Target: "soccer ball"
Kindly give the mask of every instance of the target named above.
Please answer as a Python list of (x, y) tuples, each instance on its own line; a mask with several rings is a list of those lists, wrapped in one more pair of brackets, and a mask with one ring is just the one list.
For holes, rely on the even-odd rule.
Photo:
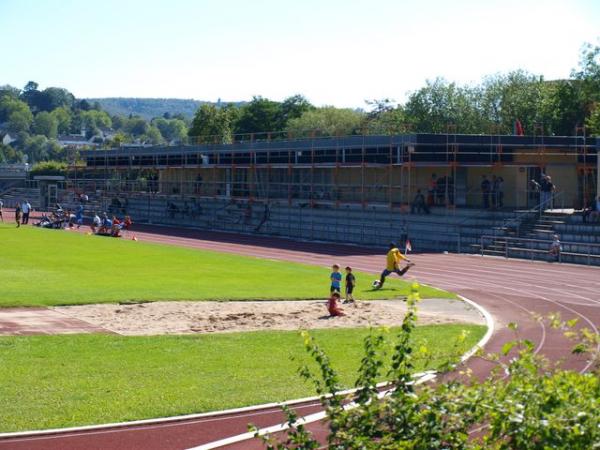
[(373, 288), (377, 288), (380, 287), (380, 281), (377, 279), (372, 282), (372, 286)]

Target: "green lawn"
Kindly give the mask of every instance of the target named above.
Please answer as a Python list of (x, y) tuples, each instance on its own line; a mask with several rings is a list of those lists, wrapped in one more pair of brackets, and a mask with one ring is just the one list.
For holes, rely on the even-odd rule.
[[(185, 336), (126, 337), (107, 335), (77, 335), (10, 337), (0, 337), (0, 431), (4, 432), (131, 420), (223, 409), (313, 395), (312, 388), (295, 374), (300, 362), (290, 360), (291, 354), (307, 360), (299, 332), (262, 332)], [(368, 331), (364, 329), (330, 329), (310, 332), (326, 350), (346, 386), (351, 386), (362, 355), (362, 339)], [(413, 336), (419, 343), (426, 340), (437, 354), (447, 354), (456, 336), (464, 329), (469, 332), (463, 349), (473, 346), (484, 333), (486, 327), (466, 325), (420, 326)]]
[[(0, 224), (0, 282), (1, 288), (0, 307), (80, 304), (129, 301), (185, 300), (301, 299), (322, 298), (329, 293), (329, 268), (248, 257), (119, 239), (89, 236), (73, 232), (39, 229), (28, 226), (17, 229), (11, 224)], [(406, 295), (410, 288), (408, 283), (391, 277), (383, 290), (373, 291), (370, 286), (375, 275), (356, 272), (358, 284), (354, 295), (360, 299), (390, 298)], [(455, 298), (454, 294), (424, 286), (421, 290), (421, 297), (440, 297)], [(343, 257), (336, 261), (344, 265)], [(385, 256), (381, 255), (382, 266)]]

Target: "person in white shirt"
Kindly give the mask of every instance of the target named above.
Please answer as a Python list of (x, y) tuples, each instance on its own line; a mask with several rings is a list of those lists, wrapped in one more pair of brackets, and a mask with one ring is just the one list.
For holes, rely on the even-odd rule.
[(23, 215), (22, 216), (22, 224), (28, 224), (29, 216), (30, 212), (32, 208), (30, 204), (26, 199), (22, 204), (21, 207)]
[(102, 222), (100, 218), (96, 212), (94, 212), (94, 215), (93, 220), (91, 226), (90, 226), (93, 233), (96, 233), (98, 228), (101, 226)]
[(549, 255), (551, 259), (551, 260), (558, 261), (560, 260), (560, 253), (562, 250), (562, 246), (560, 241), (558, 235), (554, 235), (553, 240), (550, 246), (549, 251)]

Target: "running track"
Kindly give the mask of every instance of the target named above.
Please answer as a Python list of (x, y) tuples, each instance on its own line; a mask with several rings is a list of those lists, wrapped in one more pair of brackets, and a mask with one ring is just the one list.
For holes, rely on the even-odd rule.
[[(564, 319), (578, 318), (580, 324), (597, 332), (600, 325), (600, 270), (591, 267), (500, 259), (470, 255), (440, 255), (424, 254), (411, 256), (416, 265), (409, 273), (421, 282), (452, 290), (484, 306), (494, 317), (497, 323), (496, 331), (487, 347), (487, 351), (499, 351), (504, 342), (516, 336), (504, 326), (511, 321), (519, 324), (519, 336), (528, 338), (536, 343), (536, 350), (554, 360), (565, 359), (565, 365), (574, 370), (585, 371), (590, 367), (582, 357), (570, 355), (571, 343), (565, 340), (560, 332), (550, 329), (534, 319), (531, 313), (544, 314), (559, 312)], [(276, 407), (267, 410), (159, 424), (15, 439), (0, 440), (0, 450), (106, 449), (151, 450), (185, 449), (246, 432), (250, 422), (262, 427), (278, 424), (283, 416)], [(151, 228), (139, 226), (135, 236), (141, 241), (147, 241), (249, 255), (277, 260), (305, 262), (329, 267), (333, 261), (352, 266), (357, 269), (377, 273), (382, 267), (385, 250), (317, 243), (298, 242), (282, 239), (168, 228)], [(467, 364), (477, 374), (484, 376), (490, 369), (489, 363), (473, 358)], [(222, 448), (233, 449), (263, 449), (258, 441), (247, 441)], [(320, 409), (313, 401), (296, 406), (300, 414), (310, 414)], [(317, 423), (308, 427), (322, 435), (323, 427)]]

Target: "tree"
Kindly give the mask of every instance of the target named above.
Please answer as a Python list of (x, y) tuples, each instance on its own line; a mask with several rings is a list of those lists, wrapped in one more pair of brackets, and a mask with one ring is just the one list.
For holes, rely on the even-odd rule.
[(240, 114), (239, 119), (235, 122), (234, 129), (234, 134), (248, 134), (275, 131), (281, 131), (281, 115), (280, 104), (262, 97), (254, 97), (252, 101), (240, 108)]
[(0, 163), (21, 163), (23, 160), (23, 154), (21, 151), (17, 150), (10, 146), (6, 146), (0, 143)]
[(141, 136), (147, 133), (149, 126), (147, 122), (143, 118), (137, 117), (133, 117), (128, 119), (124, 127), (124, 129), (127, 133), (137, 137)]
[(43, 135), (48, 138), (52, 139), (57, 137), (58, 129), (58, 122), (52, 114), (44, 111), (38, 113), (35, 117), (31, 128), (33, 133), (37, 135)]
[(364, 114), (358, 112), (350, 109), (338, 109), (332, 106), (328, 106), (305, 112), (301, 117), (289, 120), (287, 127), (287, 131), (295, 137), (307, 137), (312, 135), (329, 136), (360, 134), (362, 122), (364, 118)]
[(48, 160), (49, 153), (48, 152), (48, 141), (46, 137), (42, 135), (38, 135), (27, 138), (25, 142), (24, 151), (27, 156), (30, 163), (34, 163)]
[(60, 107), (53, 110), (51, 114), (54, 118), (56, 120), (59, 134), (69, 134), (71, 129), (72, 115), (70, 109), (64, 107)]
[(8, 130), (13, 133), (28, 132), (30, 127), (33, 120), (33, 116), (30, 110), (28, 109), (26, 110), (17, 110), (11, 113), (8, 118)]
[(149, 125), (145, 134), (141, 136), (141, 140), (146, 143), (149, 143), (153, 145), (158, 145), (164, 143), (164, 139), (159, 130), (156, 126), (151, 125), (150, 127)]
[(38, 97), (38, 106), (41, 111), (52, 111), (57, 108), (61, 107), (70, 108), (73, 106), (75, 99), (73, 95), (67, 89), (53, 87), (49, 87), (41, 92)]
[(411, 94), (404, 108), (406, 120), (412, 124), (415, 132), (440, 133), (447, 133), (451, 124), (456, 132), (463, 133), (479, 133), (488, 131), (488, 122), (478, 107), (480, 94), (480, 89), (460, 86), (455, 83), (450, 83), (440, 77), (432, 81), (427, 81), (426, 86)]
[(306, 112), (316, 109), (306, 98), (301, 95), (296, 95), (286, 98), (279, 106), (279, 112), (278, 123), (275, 129), (279, 131), (285, 129), (289, 120), (301, 117)]
[(111, 118), (106, 112), (102, 111), (92, 110), (82, 111), (80, 114), (82, 126), (84, 128), (92, 135), (94, 135), (98, 133), (100, 129), (110, 128), (112, 124)]
[(188, 133), (193, 143), (227, 143), (232, 141), (232, 129), (237, 110), (231, 106), (219, 108), (212, 104), (204, 103), (197, 110)]
[(158, 128), (162, 136), (168, 141), (172, 141), (183, 142), (187, 136), (187, 127), (184, 121), (177, 119), (172, 119), (168, 120), (163, 118), (157, 118), (152, 121), (152, 124)]
[(18, 88), (8, 85), (2, 85), (4, 86), (0, 86), (0, 100), (6, 97), (10, 98), (14, 100), (18, 100), (20, 94), (20, 90)]

